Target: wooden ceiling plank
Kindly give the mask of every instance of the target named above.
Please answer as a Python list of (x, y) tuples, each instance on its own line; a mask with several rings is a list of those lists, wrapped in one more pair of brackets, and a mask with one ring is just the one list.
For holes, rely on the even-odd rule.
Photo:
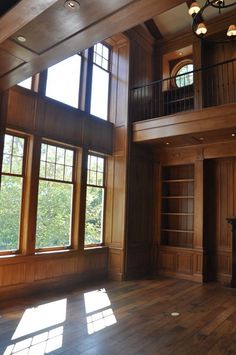
[(127, 5), (114, 13), (99, 20), (78, 33), (52, 48), (36, 58), (13, 71), (8, 75), (3, 76), (0, 81), (0, 91), (5, 90), (32, 75), (43, 70), (52, 65), (80, 51), (90, 47), (96, 43), (101, 41), (118, 33), (123, 32), (149, 19), (154, 15), (158, 15), (184, 2), (183, 0), (171, 0), (158, 2), (155, 0), (139, 0), (137, 1), (132, 1)]
[(39, 0), (35, 1), (29, 0), (22, 0), (10, 10), (3, 16), (1, 17), (0, 26), (0, 44), (5, 40), (11, 36), (17, 31), (43, 12), (59, 0)]

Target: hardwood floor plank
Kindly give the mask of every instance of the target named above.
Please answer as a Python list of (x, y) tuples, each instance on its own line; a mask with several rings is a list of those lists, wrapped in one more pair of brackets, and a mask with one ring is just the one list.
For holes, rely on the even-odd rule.
[[(52, 354), (115, 355), (172, 355), (204, 354), (213, 355), (236, 354), (236, 290), (225, 288), (218, 284), (212, 283), (202, 285), (188, 281), (168, 278), (161, 279), (120, 282), (102, 282), (92, 285), (76, 288), (67, 292), (45, 294), (7, 302), (0, 302), (0, 353), (17, 354), (18, 347), (22, 351), (34, 353), (34, 347), (41, 348), (41, 354), (48, 352)], [(172, 317), (170, 312), (180, 312), (179, 317)], [(35, 327), (33, 313), (38, 317)], [(55, 308), (58, 303), (59, 309)]]

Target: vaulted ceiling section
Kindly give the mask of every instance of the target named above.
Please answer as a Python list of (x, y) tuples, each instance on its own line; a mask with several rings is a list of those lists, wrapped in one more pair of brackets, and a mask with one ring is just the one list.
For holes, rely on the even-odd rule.
[[(139, 24), (144, 24), (149, 33), (157, 40), (176, 34), (191, 27), (191, 19), (188, 15), (189, 1), (177, 0), (167, 0), (163, 1), (153, 0), (79, 0), (80, 7), (73, 12), (64, 6), (65, 0), (1, 0), (0, 9), (0, 91), (4, 90), (58, 62), (113, 35), (131, 28)], [(22, 36), (25, 41), (21, 43)]]

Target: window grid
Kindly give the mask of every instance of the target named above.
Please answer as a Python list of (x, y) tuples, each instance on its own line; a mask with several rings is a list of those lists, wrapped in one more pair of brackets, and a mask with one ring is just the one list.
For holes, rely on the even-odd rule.
[(92, 155), (88, 155), (88, 159), (87, 178), (87, 185), (92, 186), (104, 187), (104, 158), (98, 156)]
[(93, 63), (99, 67), (107, 71), (111, 70), (110, 69), (110, 51), (108, 47), (100, 43), (99, 43), (94, 46), (94, 48)]
[[(25, 139), (21, 137), (6, 134), (5, 137), (4, 149), (3, 153), (2, 174), (3, 175), (12, 175), (16, 176), (23, 177), (23, 159), (24, 155)], [(21, 142), (21, 148), (17, 152), (17, 154), (13, 152), (17, 149), (17, 144)], [(14, 162), (17, 162), (17, 159), (19, 164), (18, 168), (13, 165)], [(11, 140), (10, 144), (5, 143), (9, 140)]]
[[(40, 179), (45, 180), (49, 180), (62, 182), (67, 183), (73, 183), (73, 175), (74, 155), (74, 151), (69, 149), (63, 148), (58, 146), (54, 146), (49, 144), (42, 143), (42, 147), (43, 155), (41, 152), (40, 167)], [(50, 156), (49, 149), (54, 150), (54, 158)], [(45, 158), (42, 157), (44, 154)]]

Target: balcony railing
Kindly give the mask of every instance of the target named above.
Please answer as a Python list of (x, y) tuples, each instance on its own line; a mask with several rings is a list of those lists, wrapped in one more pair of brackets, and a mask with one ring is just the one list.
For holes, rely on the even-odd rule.
[[(145, 85), (132, 88), (130, 94), (131, 112), (133, 121), (136, 121), (165, 116), (182, 112), (198, 110), (202, 108), (210, 107), (227, 104), (236, 103), (236, 59), (231, 60), (206, 67), (173, 77), (171, 77), (146, 84)], [(192, 77), (193, 83), (189, 85)]]

